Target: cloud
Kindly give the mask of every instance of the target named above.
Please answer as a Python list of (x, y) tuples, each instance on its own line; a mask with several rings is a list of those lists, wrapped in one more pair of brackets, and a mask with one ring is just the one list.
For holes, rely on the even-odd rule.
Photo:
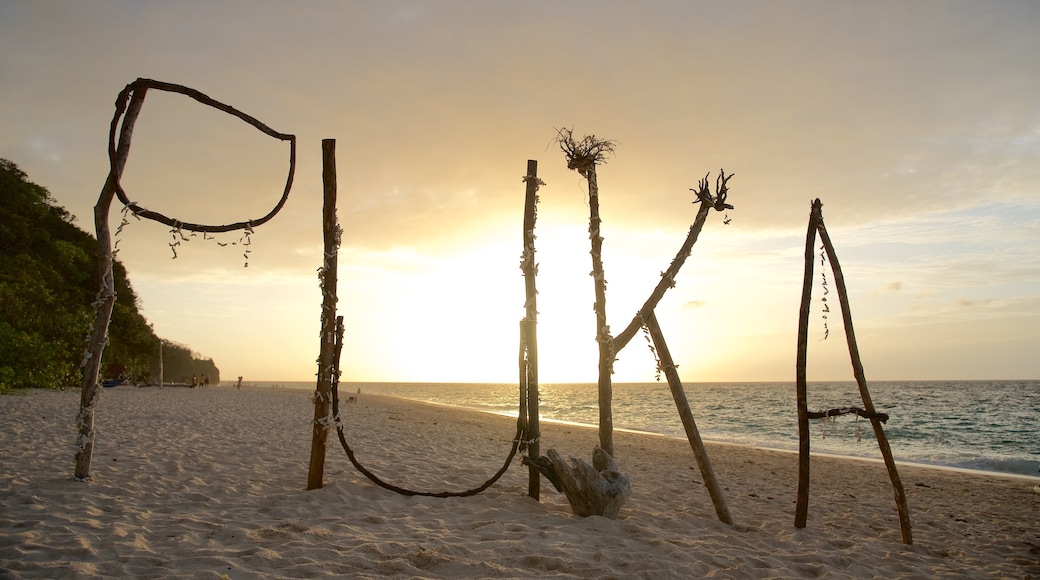
[(975, 308), (988, 306), (992, 305), (994, 301), (990, 299), (974, 300), (976, 299), (964, 299), (955, 301), (955, 306), (958, 308)]
[(868, 298), (876, 298), (882, 295), (898, 293), (902, 290), (903, 283), (899, 281), (895, 281), (887, 284), (879, 290), (875, 290), (869, 293)]

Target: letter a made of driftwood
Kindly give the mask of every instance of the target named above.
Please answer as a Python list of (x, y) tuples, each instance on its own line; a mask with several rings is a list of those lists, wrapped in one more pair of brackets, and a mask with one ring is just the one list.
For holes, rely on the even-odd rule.
[(597, 445), (593, 452), (593, 466), (582, 460), (572, 457), (567, 461), (554, 449), (548, 449), (547, 454), (553, 468), (558, 483), (569, 502), (575, 515), (584, 516), (599, 515), (615, 520), (619, 511), (631, 494), (631, 486), (629, 478), (619, 472), (613, 458)]

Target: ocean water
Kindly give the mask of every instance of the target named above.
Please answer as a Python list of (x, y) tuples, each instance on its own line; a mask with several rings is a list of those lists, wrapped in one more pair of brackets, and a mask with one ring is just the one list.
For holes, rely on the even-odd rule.
[[(1037, 475), (1040, 464), (1040, 381), (915, 381), (911, 382), (873, 382), (868, 385), (876, 410), (890, 415), (884, 430), (897, 461), (1020, 475)], [(702, 439), (793, 451), (798, 449), (796, 394), (794, 383), (690, 383), (683, 386)], [(513, 415), (517, 414), (518, 385), (514, 384), (408, 383), (340, 383), (342, 393), (374, 393)], [(685, 439), (685, 433), (668, 385), (664, 383), (614, 384), (612, 408), (615, 429), (629, 429)], [(869, 421), (851, 415), (810, 422), (812, 452), (863, 458), (882, 458)], [(598, 425), (597, 385), (591, 384), (547, 384), (539, 385), (541, 419)], [(816, 383), (808, 384), (807, 398), (810, 411), (863, 405), (855, 382)], [(280, 387), (314, 389), (314, 383), (279, 383)], [(268, 382), (256, 386), (276, 386)]]

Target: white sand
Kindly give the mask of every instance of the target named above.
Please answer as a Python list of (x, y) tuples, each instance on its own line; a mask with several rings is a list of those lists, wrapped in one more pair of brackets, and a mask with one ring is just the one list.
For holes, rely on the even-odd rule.
[[(808, 528), (793, 528), (798, 456), (731, 445), (707, 445), (736, 524), (719, 522), (686, 441), (616, 432), (617, 463), (633, 481), (633, 494), (617, 520), (571, 516), (566, 499), (543, 480), (541, 503), (527, 497), (527, 471), (517, 460), (500, 482), (478, 497), (444, 499), (400, 496), (373, 485), (349, 464), (334, 435), (330, 438), (324, 489), (305, 492), (313, 410), (308, 391), (117, 387), (104, 390), (97, 415), (98, 434), (90, 483), (72, 482), (78, 392), (39, 392), (0, 398), (0, 578), (216, 578), (341, 577), (804, 578), (922, 578), (1040, 578), (1040, 495), (1031, 491), (1036, 481), (903, 466), (900, 471), (909, 501), (915, 545), (903, 546), (893, 498), (883, 464), (814, 457)], [(424, 490), (462, 489), (482, 483), (503, 461), (514, 433), (514, 419), (362, 394), (359, 405), (344, 408), (350, 439), (363, 463), (393, 483)], [(589, 460), (596, 438), (595, 430), (543, 423), (543, 445)]]

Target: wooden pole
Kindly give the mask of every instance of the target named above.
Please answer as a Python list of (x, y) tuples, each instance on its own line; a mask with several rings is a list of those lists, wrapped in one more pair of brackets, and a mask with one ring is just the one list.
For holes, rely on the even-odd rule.
[(599, 350), (598, 379), (599, 433), (599, 446), (610, 456), (614, 457), (612, 410), (612, 369), (614, 358), (614, 349), (606, 314), (606, 283), (602, 259), (602, 250), (603, 238), (600, 231), (601, 221), (599, 209), (598, 186), (595, 164), (590, 164), (580, 169), (588, 182), (590, 215), (589, 234), (591, 242), (592, 274), (594, 279), (596, 327), (596, 338)]
[[(133, 130), (147, 92), (147, 88), (138, 88), (132, 92), (119, 132), (118, 146), (110, 145), (110, 171), (94, 209), (94, 219), (98, 245), (97, 265), (99, 273), (100, 289), (95, 304), (95, 315), (88, 347), (84, 357), (80, 409), (77, 419), (78, 434), (77, 439), (74, 478), (79, 481), (89, 480), (95, 436), (94, 423), (94, 412), (99, 392), (99, 379), (103, 353), (108, 341), (108, 330), (116, 298), (112, 261), (113, 257), (109, 224), (109, 213), (119, 180), (127, 161)], [(125, 93), (121, 93), (116, 108), (122, 108)], [(117, 122), (114, 118), (110, 131), (114, 136)]]
[(315, 408), (312, 430), (312, 440), (307, 489), (320, 489), (323, 485), (323, 473), (326, 454), (326, 443), (329, 430), (332, 426), (331, 407), (332, 382), (335, 369), (336, 315), (338, 263), (337, 255), (341, 233), (336, 217), (337, 183), (335, 156), (335, 139), (322, 139), (324, 199), (323, 215), (324, 261), (320, 274), (323, 299), (321, 318), (320, 350), (318, 362), (317, 384), (314, 398)]
[[(523, 228), (523, 244), (522, 269), (525, 281), (525, 317), (523, 322), (522, 341), (525, 346), (526, 356), (523, 381), (526, 386), (527, 401), (526, 406), (527, 418), (526, 435), (528, 442), (528, 457), (536, 457), (540, 456), (540, 445), (538, 367), (536, 262), (535, 257), (535, 229), (537, 214), (537, 192), (541, 183), (537, 176), (537, 160), (528, 160), (527, 164), (524, 219)], [(536, 500), (540, 497), (540, 474), (533, 466), (529, 466), (529, 496)]]
[(602, 139), (589, 135), (576, 142), (571, 129), (558, 129), (557, 140), (568, 161), (568, 168), (577, 171), (588, 182), (590, 215), (589, 236), (591, 241), (592, 271), (595, 292), (596, 338), (599, 350), (598, 381), (599, 433), (600, 449), (613, 457), (612, 385), (611, 380), (615, 351), (610, 329), (607, 324), (605, 290), (606, 284), (602, 260), (602, 248), (601, 221), (599, 209), (598, 185), (596, 165), (605, 161), (614, 151), (616, 145), (614, 141)]
[(798, 336), (796, 366), (796, 389), (799, 444), (799, 472), (795, 519), (795, 528), (802, 528), (806, 527), (810, 481), (810, 435), (807, 405), (807, 340), (815, 255), (815, 243), (817, 227), (819, 221), (821, 202), (818, 198), (813, 202), (808, 226), (804, 254), (804, 263), (803, 286), (799, 314)]
[(872, 414), (870, 420), (892, 484), (899, 517), (903, 543), (910, 546), (913, 542), (911, 526), (905, 494), (888, 441), (876, 412), (868, 389), (855, 335), (849, 302), (841, 269), (832, 244), (823, 221), (822, 212), (814, 206), (818, 214), (817, 227), (833, 273), (837, 292), (842, 311), (845, 332), (854, 373), (865, 409)]
[(668, 383), (697, 463), (720, 521), (732, 525), (733, 521), (723, 494), (722, 489), (717, 480), (701, 438), (677, 371), (654, 312), (650, 311), (646, 319), (646, 324)]

